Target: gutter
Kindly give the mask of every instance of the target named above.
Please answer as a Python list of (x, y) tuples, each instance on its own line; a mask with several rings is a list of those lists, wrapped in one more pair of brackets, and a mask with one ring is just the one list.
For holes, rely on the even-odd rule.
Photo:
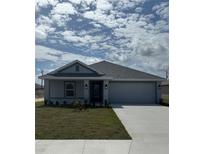
[(60, 77), (44, 76), (40, 76), (37, 78), (42, 79), (57, 80), (103, 80), (118, 81), (125, 81), (129, 82), (130, 80), (130, 82), (135, 81), (148, 81), (146, 82), (151, 81), (158, 81), (160, 82), (165, 80), (163, 79), (115, 79), (112, 77)]

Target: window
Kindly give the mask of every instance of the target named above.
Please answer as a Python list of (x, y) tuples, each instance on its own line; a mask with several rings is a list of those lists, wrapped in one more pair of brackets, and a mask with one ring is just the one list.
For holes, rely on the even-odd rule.
[(75, 69), (77, 73), (78, 71), (79, 73), (79, 65), (76, 65)]
[(73, 82), (65, 82), (65, 97), (74, 97), (75, 95), (75, 83)]

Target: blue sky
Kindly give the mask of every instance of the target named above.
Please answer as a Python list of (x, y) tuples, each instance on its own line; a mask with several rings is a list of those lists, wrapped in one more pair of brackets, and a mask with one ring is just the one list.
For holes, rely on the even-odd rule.
[(103, 60), (106, 60), (133, 68), (150, 73), (165, 77), (165, 71), (169, 66), (169, 10), (168, 0), (36, 0), (36, 17), (35, 21), (36, 47), (36, 82), (40, 82), (37, 77), (42, 69), (47, 73), (60, 66), (77, 59), (89, 64)]

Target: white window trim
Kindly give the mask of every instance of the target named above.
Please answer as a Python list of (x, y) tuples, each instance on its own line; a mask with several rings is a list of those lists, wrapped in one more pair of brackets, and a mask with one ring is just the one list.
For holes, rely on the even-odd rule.
[[(64, 94), (66, 98), (74, 98), (76, 94), (76, 85), (74, 81), (68, 81), (64, 82)], [(74, 96), (73, 94), (73, 96), (68, 96), (66, 95), (66, 91), (73, 91)], [(66, 87), (67, 84), (73, 84), (73, 87), (75, 88), (71, 89), (66, 89), (67, 85)]]

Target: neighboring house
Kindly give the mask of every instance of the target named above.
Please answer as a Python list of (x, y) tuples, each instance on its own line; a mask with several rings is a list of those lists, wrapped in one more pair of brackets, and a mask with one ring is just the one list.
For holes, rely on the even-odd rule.
[(43, 89), (44, 88), (40, 85), (36, 83), (35, 84), (35, 90)]
[(35, 98), (40, 98), (44, 97), (44, 87), (43, 87), (40, 85), (36, 83), (35, 84)]
[(146, 104), (159, 103), (160, 99), (160, 84), (164, 79), (160, 77), (143, 72), (139, 71), (126, 67), (111, 63), (112, 62), (103, 61), (89, 65), (87, 65), (77, 60), (76, 60), (45, 75), (40, 77), (40, 78), (45, 80), (45, 88), (44, 99), (49, 103), (70, 103), (77, 99), (84, 101), (88, 103), (98, 103), (105, 104), (103, 103), (120, 104)]

